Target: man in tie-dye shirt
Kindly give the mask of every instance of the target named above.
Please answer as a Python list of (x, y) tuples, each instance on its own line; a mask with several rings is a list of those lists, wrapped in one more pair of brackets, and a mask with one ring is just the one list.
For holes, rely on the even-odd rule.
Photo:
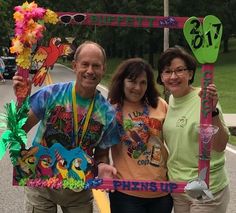
[[(59, 163), (55, 167), (59, 178), (73, 177), (77, 176), (85, 181), (90, 178), (94, 178), (93, 169), (94, 165), (97, 165), (99, 177), (112, 177), (116, 174), (116, 170), (113, 166), (109, 165), (108, 148), (114, 144), (118, 144), (117, 127), (114, 110), (111, 106), (96, 88), (105, 73), (106, 63), (106, 57), (104, 49), (96, 43), (88, 41), (79, 46), (76, 50), (73, 63), (73, 67), (76, 77), (75, 82), (61, 83), (47, 86), (41, 89), (30, 97), (30, 109), (28, 119), (24, 127), (26, 133), (35, 125), (40, 122), (37, 132), (33, 141), (33, 145), (54, 150), (54, 161)], [(61, 206), (63, 212), (73, 213), (75, 212), (92, 213), (93, 209), (91, 190), (83, 190), (79, 192), (67, 189), (33, 188), (26, 187), (26, 212), (47, 213), (56, 212), (57, 205)], [(16, 74), (13, 79), (13, 86), (16, 92), (18, 87), (23, 86), (30, 85), (30, 82), (25, 82), (22, 77)], [(72, 157), (77, 149), (85, 156), (86, 162), (84, 163), (82, 158), (78, 159)], [(69, 172), (65, 162), (76, 162)], [(76, 172), (72, 169), (79, 166), (82, 168), (83, 164), (85, 169)], [(63, 153), (70, 153), (63, 157)], [(63, 148), (67, 151), (62, 152)]]

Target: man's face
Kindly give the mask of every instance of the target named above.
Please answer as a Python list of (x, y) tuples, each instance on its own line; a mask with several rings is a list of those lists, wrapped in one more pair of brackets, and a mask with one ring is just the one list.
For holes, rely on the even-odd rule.
[(89, 97), (93, 96), (97, 85), (99, 84), (103, 76), (105, 71), (105, 67), (104, 58), (102, 53), (100, 49), (96, 46), (92, 44), (86, 44), (81, 50), (81, 51), (74, 62), (73, 67), (76, 74), (76, 88), (80, 95), (84, 97)]

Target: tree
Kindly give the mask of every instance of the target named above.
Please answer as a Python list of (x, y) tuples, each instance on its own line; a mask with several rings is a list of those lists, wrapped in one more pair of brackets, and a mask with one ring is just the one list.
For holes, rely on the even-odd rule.
[(13, 34), (14, 33), (12, 25), (14, 24), (12, 19), (9, 19), (10, 16), (11, 18), (13, 13), (12, 10), (9, 8), (13, 8), (12, 7), (9, 1), (7, 1), (1, 0), (0, 3), (0, 21), (1, 25), (0, 30), (1, 39), (0, 42), (0, 46), (4, 47), (8, 47), (10, 44), (10, 38)]
[[(193, 0), (186, 1), (182, 0), (176, 0), (175, 2), (171, 3), (173, 7), (171, 7), (171, 14), (175, 15), (191, 17), (191, 16), (204, 17), (208, 15), (214, 15), (218, 17), (221, 21), (223, 25), (223, 34), (222, 38), (223, 44), (223, 51), (225, 52), (229, 51), (228, 42), (233, 33), (236, 33), (236, 25), (235, 27), (236, 19), (235, 11), (236, 9), (236, 0), (225, 0), (227, 1), (215, 0), (214, 2), (210, 1), (200, 0), (197, 1)], [(175, 41), (179, 40), (180, 38), (178, 34), (174, 35), (176, 36)], [(183, 10), (183, 7), (184, 5), (184, 8), (188, 8), (188, 10)], [(182, 38), (184, 36), (182, 35), (181, 35)]]

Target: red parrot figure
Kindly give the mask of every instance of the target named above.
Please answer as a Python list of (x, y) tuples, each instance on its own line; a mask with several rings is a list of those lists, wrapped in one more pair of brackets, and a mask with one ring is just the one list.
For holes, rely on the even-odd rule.
[(37, 71), (32, 80), (35, 87), (36, 86), (41, 86), (43, 83), (46, 77), (48, 77), (49, 84), (50, 83), (52, 83), (51, 80), (49, 73), (49, 69), (52, 69), (58, 58), (63, 55), (68, 55), (71, 51), (70, 45), (65, 44), (61, 44), (61, 39), (57, 37), (50, 39), (49, 45), (48, 47), (42, 46), (40, 46), (33, 57), (32, 62), (33, 63), (37, 64), (41, 63), (41, 66), (38, 67), (40, 67)]
[(49, 177), (48, 178), (53, 176), (53, 171), (50, 165), (51, 164), (51, 160), (50, 156), (49, 156), (45, 154), (46, 155), (42, 155), (40, 158), (36, 168), (37, 172), (37, 174), (40, 178), (41, 176), (45, 177)]

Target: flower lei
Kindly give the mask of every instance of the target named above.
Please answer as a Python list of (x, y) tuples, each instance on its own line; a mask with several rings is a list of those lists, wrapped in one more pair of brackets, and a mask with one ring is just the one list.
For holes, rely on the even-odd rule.
[(17, 54), (16, 61), (17, 65), (25, 69), (30, 69), (31, 59), (32, 46), (37, 43), (38, 40), (43, 37), (43, 32), (46, 28), (45, 29), (44, 23), (48, 23), (55, 24), (59, 21), (56, 13), (48, 9), (41, 8), (34, 2), (30, 3), (26, 2), (21, 6), (17, 6), (13, 9), (16, 11), (13, 16), (15, 21), (15, 36), (12, 41), (12, 46), (9, 52)]

